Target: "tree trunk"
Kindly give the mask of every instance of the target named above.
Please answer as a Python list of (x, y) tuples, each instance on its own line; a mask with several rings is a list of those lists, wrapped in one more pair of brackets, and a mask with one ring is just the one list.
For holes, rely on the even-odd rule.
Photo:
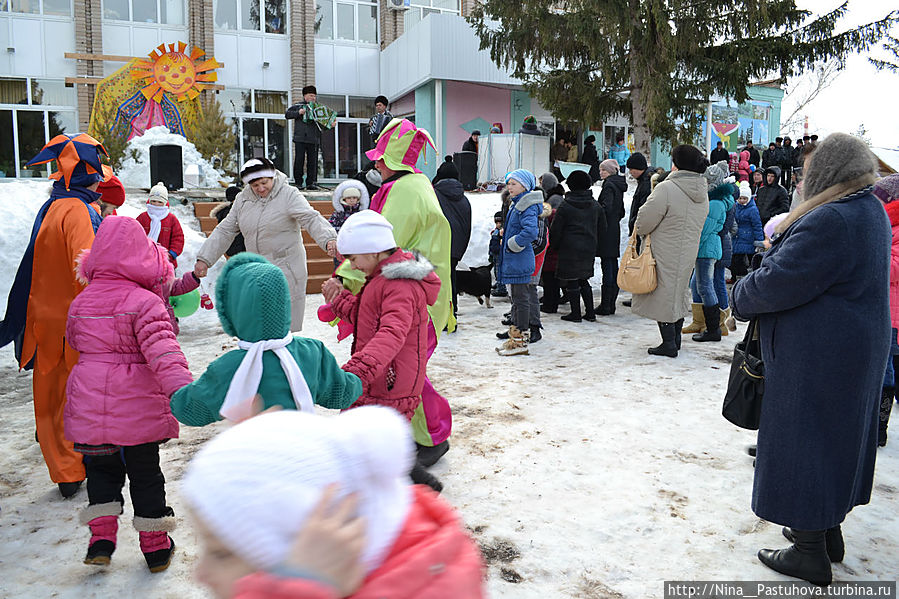
[(634, 143), (636, 151), (643, 153), (647, 160), (651, 162), (651, 135), (646, 120), (646, 111), (642, 103), (642, 88), (636, 86), (631, 92), (632, 123), (634, 138)]

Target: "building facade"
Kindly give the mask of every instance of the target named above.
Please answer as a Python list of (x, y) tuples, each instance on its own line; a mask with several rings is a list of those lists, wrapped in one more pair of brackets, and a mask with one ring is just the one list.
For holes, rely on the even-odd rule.
[[(93, 99), (94, 81), (117, 70), (130, 57), (144, 57), (160, 44), (182, 41), (197, 46), (224, 64), (217, 77), (224, 89), (216, 92), (225, 116), (233, 120), (238, 136), (238, 164), (253, 156), (268, 156), (282, 170), (292, 176), (291, 124), (283, 117), (286, 107), (300, 99), (303, 86), (316, 84), (319, 100), (338, 113), (337, 126), (323, 134), (320, 181), (338, 180), (358, 172), (366, 161), (363, 153), (372, 146), (367, 125), (376, 95), (387, 95), (393, 115), (408, 117), (433, 134), (441, 157), (458, 150), (474, 129), (486, 133), (496, 124), (506, 133), (517, 131), (527, 115), (535, 115), (543, 132), (554, 137), (564, 127), (522, 89), (521, 83), (492, 62), (464, 18), (477, 0), (0, 0), (0, 177), (46, 177), (46, 167), (25, 170), (24, 165), (52, 135), (87, 130)], [(628, 121), (620, 117), (579, 133), (579, 138), (593, 132), (600, 150), (611, 145), (618, 132), (631, 139)], [(770, 106), (768, 134), (776, 129), (779, 117), (779, 99)], [(432, 174), (441, 159), (432, 155), (418, 166)], [(665, 162), (662, 147), (654, 143), (653, 159)], [(741, 125), (745, 110), (733, 115)], [(65, 58), (65, 53), (76, 53), (80, 58)], [(730, 118), (730, 112), (721, 109), (722, 118)], [(99, 55), (117, 60), (95, 60)]]

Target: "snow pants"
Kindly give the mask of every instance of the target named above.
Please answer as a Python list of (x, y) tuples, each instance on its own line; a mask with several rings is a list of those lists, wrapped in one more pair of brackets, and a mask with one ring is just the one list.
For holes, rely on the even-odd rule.
[(155, 442), (132, 446), (122, 447), (120, 451), (110, 455), (88, 455), (84, 457), (87, 476), (87, 488), (89, 504), (94, 505), (115, 502), (124, 503), (122, 492), (127, 474), (134, 513), (135, 517), (158, 518), (169, 515), (169, 509), (166, 505), (165, 479), (160, 467), (159, 458), (159, 443)]

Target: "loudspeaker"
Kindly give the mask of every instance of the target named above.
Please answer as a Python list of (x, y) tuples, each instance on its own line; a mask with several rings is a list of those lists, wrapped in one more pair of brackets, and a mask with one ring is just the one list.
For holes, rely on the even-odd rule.
[(150, 163), (150, 187), (159, 182), (163, 182), (167, 189), (171, 191), (183, 188), (182, 149), (180, 145), (170, 144), (162, 144), (149, 147)]
[(477, 153), (469, 151), (462, 151), (454, 153), (454, 163), (460, 174), (459, 178), (464, 190), (469, 191), (474, 190), (477, 186)]

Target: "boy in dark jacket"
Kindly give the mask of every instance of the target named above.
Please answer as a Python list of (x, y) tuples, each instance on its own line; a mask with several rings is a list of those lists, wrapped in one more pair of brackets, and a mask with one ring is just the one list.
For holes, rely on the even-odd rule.
[(786, 189), (779, 184), (781, 172), (777, 166), (773, 166), (765, 169), (765, 185), (757, 191), (755, 200), (761, 219), (763, 225), (767, 223), (772, 217), (778, 214), (789, 212), (790, 206), (790, 199)]

